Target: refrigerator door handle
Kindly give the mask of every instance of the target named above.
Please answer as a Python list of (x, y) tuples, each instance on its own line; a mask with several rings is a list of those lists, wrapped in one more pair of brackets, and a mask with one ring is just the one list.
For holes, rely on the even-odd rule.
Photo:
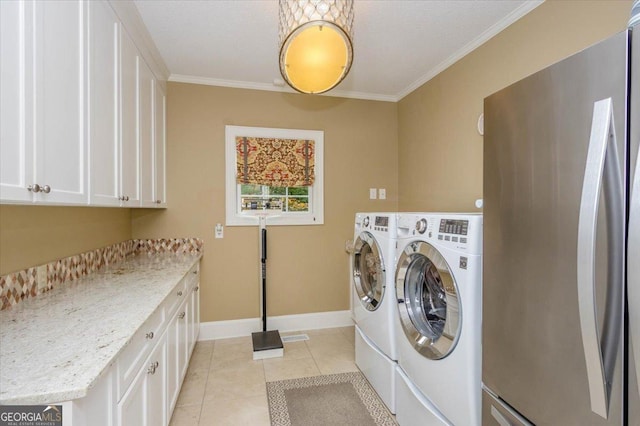
[(492, 404), (491, 409), (491, 414), (492, 416), (500, 426), (513, 426), (502, 413), (500, 413)]
[[(608, 415), (609, 398), (611, 389), (611, 379), (615, 365), (620, 338), (622, 299), (622, 288), (624, 233), (624, 218), (622, 186), (613, 117), (613, 111), (611, 97), (594, 103), (593, 118), (583, 184), (579, 216), (577, 248), (577, 282), (580, 322), (592, 411), (606, 419)], [(602, 343), (599, 334), (597, 317), (595, 285), (596, 242), (598, 207), (604, 176), (605, 180), (605, 199), (607, 208), (608, 244), (609, 251), (608, 264), (607, 307), (605, 314)]]
[(640, 269), (637, 263), (640, 258), (640, 155), (638, 155), (636, 161), (634, 172), (631, 182), (631, 192), (629, 206), (628, 241), (627, 250), (627, 289), (629, 320), (629, 335), (634, 355), (635, 368), (637, 380), (638, 391), (640, 392)]

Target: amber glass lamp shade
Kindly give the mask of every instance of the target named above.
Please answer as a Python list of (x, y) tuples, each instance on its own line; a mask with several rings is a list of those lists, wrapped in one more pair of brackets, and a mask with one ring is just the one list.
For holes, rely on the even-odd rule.
[(342, 81), (349, 72), (353, 59), (353, 51), (350, 33), (353, 20), (353, 1), (305, 0), (280, 0), (280, 33), (281, 43), (279, 63), (282, 76), (291, 87), (300, 92), (313, 94), (322, 93), (332, 89)]

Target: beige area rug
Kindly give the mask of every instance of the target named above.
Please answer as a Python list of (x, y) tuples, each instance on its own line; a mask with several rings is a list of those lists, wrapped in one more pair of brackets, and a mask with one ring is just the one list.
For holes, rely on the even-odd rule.
[(391, 426), (397, 424), (375, 392), (360, 372), (345, 373), (271, 382), (266, 382), (271, 423), (272, 426), (317, 426), (338, 425), (361, 426)]

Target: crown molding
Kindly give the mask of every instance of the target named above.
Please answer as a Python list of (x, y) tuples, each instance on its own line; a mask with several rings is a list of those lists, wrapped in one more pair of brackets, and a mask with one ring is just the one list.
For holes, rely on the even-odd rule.
[(518, 20), (542, 4), (545, 0), (535, 0), (533, 1), (528, 1), (516, 9), (504, 18), (492, 26), (465, 46), (432, 69), (427, 73), (406, 88), (396, 96), (396, 101), (400, 100), (420, 87), (477, 48)]
[[(276, 86), (272, 84), (220, 79), (178, 74), (171, 74), (168, 81), (173, 82), (196, 84), (234, 88), (277, 92), (295, 94), (300, 93), (286, 86)], [(369, 100), (389, 102), (398, 102), (398, 97), (390, 95), (375, 94), (362, 92), (335, 90), (331, 90), (330, 92), (316, 95), (314, 96), (323, 96), (338, 97), (365, 100)]]
[[(504, 18), (489, 28), (469, 43), (425, 74), (396, 95), (390, 95), (334, 89), (327, 93), (316, 95), (355, 99), (391, 102), (397, 102), (426, 83), (499, 33), (542, 4), (545, 0), (532, 0), (526, 2), (517, 8)], [(287, 86), (276, 86), (272, 84), (220, 79), (189, 75), (171, 74), (167, 81), (234, 88), (297, 94), (294, 90)]]
[(166, 81), (170, 74), (170, 72), (166, 65), (145, 24), (134, 2), (132, 1), (108, 0), (108, 2), (122, 23), (124, 28), (130, 36), (143, 58), (154, 74), (160, 81)]

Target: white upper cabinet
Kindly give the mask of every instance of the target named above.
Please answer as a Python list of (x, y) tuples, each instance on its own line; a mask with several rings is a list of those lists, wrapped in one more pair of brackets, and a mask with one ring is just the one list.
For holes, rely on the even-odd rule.
[(164, 138), (165, 98), (157, 79), (117, 14), (129, 16), (136, 11), (128, 4), (114, 6), (106, 1), (0, 1), (0, 203), (86, 205), (136, 207), (165, 207), (164, 168), (165, 161)]
[(154, 107), (153, 92), (155, 81), (153, 74), (143, 59), (138, 56), (138, 137), (140, 152), (140, 184), (141, 206), (146, 207), (153, 207), (157, 206), (154, 195), (154, 152), (153, 129), (153, 117)]
[(26, 2), (11, 1), (0, 1), (0, 85), (0, 200), (19, 202), (30, 202), (33, 194), (26, 189), (33, 180), (33, 148), (32, 131), (28, 136), (26, 131), (32, 129), (31, 122), (27, 127), (27, 121), (32, 119), (32, 114), (27, 114), (28, 108), (26, 101), (27, 81), (31, 81), (32, 77), (27, 71), (33, 71), (29, 53), (34, 50), (29, 44), (33, 42), (28, 37), (32, 24), (32, 19), (28, 21), (27, 16), (33, 13)]
[(155, 157), (154, 168), (155, 197), (157, 206), (162, 207), (166, 207), (166, 113), (166, 96), (158, 81), (156, 79), (154, 91), (154, 103), (155, 107), (154, 116), (154, 153)]
[(2, 137), (0, 144), (0, 200), (4, 202), (41, 202), (57, 204), (87, 204), (87, 159), (85, 117), (85, 41), (86, 3), (81, 1), (55, 2), (0, 2), (1, 27), (0, 42), (2, 50), (1, 73), (2, 106), (0, 118)]
[(38, 184), (42, 189), (35, 194), (35, 199), (53, 203), (76, 204), (86, 204), (88, 200), (86, 171), (87, 167), (85, 124), (85, 24), (86, 20), (85, 16), (87, 3), (79, 0), (64, 2), (35, 1), (35, 44), (34, 118), (35, 162), (34, 184)]
[(90, 205), (116, 206), (120, 204), (119, 167), (119, 118), (118, 97), (119, 71), (118, 64), (119, 22), (110, 6), (104, 2), (88, 2), (89, 14), (88, 39), (88, 52), (89, 62), (88, 67), (89, 141), (90, 163), (89, 173)]
[(139, 151), (139, 145), (137, 133), (138, 113), (137, 101), (138, 95), (138, 77), (137, 64), (139, 56), (136, 47), (126, 31), (122, 31), (120, 43), (120, 57), (121, 61), (120, 70), (121, 81), (120, 86), (121, 130), (120, 179), (120, 192), (123, 206), (139, 206), (140, 202)]

